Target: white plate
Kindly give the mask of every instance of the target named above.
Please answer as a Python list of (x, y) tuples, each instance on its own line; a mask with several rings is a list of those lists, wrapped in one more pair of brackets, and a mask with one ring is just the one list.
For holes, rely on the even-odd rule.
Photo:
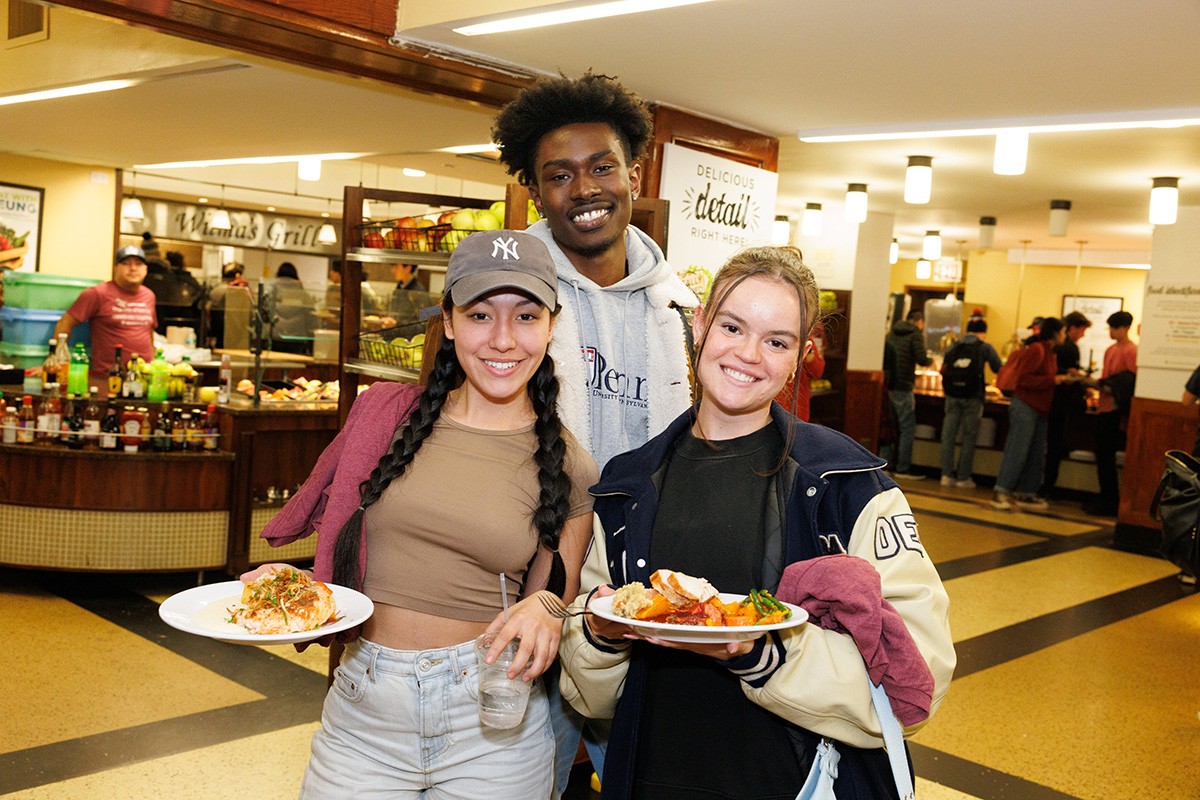
[(228, 608), (239, 605), (243, 587), (243, 581), (235, 580), (192, 588), (169, 597), (160, 605), (159, 614), (164, 622), (182, 631), (235, 644), (291, 644), (314, 640), (322, 636), (351, 628), (365, 621), (373, 612), (373, 602), (362, 593), (349, 588), (333, 584), (327, 584), (333, 593), (339, 619), (314, 630), (277, 634), (252, 634), (240, 626), (227, 621), (230, 614)]
[[(791, 604), (783, 603), (792, 610), (792, 617), (779, 623), (749, 626), (712, 626), (669, 624), (637, 620), (619, 616), (613, 613), (611, 607), (613, 595), (593, 599), (589, 606), (590, 611), (603, 619), (627, 625), (636, 632), (644, 636), (657, 638), (666, 641), (685, 643), (723, 643), (755, 639), (767, 631), (791, 628), (806, 623), (808, 616), (806, 610)], [(747, 595), (721, 592), (718, 597), (724, 602), (740, 602)]]

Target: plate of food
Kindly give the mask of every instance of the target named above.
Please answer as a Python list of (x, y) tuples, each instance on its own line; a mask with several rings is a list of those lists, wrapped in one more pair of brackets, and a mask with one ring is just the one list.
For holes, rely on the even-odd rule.
[(182, 631), (236, 644), (291, 644), (309, 641), (359, 625), (373, 614), (373, 602), (362, 593), (346, 587), (315, 581), (304, 572), (297, 570), (276, 570), (248, 583), (236, 580), (196, 587), (171, 596), (160, 605), (159, 614), (164, 622)]
[(620, 587), (614, 595), (594, 598), (587, 609), (603, 619), (627, 625), (641, 635), (668, 641), (686, 643), (724, 643), (754, 639), (771, 630), (781, 630), (805, 624), (809, 615), (803, 608), (775, 599), (767, 590), (753, 590), (748, 594), (720, 593), (706, 580), (670, 570), (658, 570), (651, 577), (651, 589), (637, 581)]

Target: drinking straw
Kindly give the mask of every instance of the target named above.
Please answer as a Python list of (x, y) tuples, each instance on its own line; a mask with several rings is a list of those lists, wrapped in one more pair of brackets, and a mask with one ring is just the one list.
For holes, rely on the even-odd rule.
[(499, 573), (502, 598), (504, 618), (507, 623), (509, 616), (508, 611), (509, 607), (507, 595), (506, 580), (506, 576), (504, 572)]

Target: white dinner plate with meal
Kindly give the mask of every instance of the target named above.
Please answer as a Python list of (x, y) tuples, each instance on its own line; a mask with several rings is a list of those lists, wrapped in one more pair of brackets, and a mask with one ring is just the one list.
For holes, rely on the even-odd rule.
[(173, 595), (160, 604), (159, 613), (161, 619), (169, 625), (185, 632), (236, 644), (264, 645), (269, 644), (293, 644), (309, 641), (357, 626), (370, 617), (373, 612), (373, 603), (367, 596), (350, 588), (332, 584), (326, 584), (332, 592), (336, 607), (335, 619), (315, 629), (289, 633), (255, 634), (229, 621), (233, 610), (240, 606), (244, 582), (237, 580), (199, 586)]
[[(627, 625), (640, 635), (680, 643), (724, 643), (756, 639), (766, 631), (787, 629), (804, 624), (808, 618), (808, 612), (796, 605), (784, 603), (792, 612), (791, 617), (781, 622), (769, 624), (741, 626), (718, 626), (671, 624), (648, 621), (619, 616), (612, 612), (613, 595), (593, 599), (589, 605), (589, 611), (604, 619)], [(740, 602), (747, 595), (732, 593), (721, 593), (717, 596), (725, 603)]]

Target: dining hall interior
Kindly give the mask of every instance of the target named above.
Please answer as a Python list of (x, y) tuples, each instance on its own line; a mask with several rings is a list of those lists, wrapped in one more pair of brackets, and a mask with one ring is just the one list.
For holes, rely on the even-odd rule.
[[(47, 205), (42, 232), (42, 272), (107, 278), (123, 196), (194, 205), (203, 193), (239, 209), (339, 218), (346, 186), (500, 198), (511, 180), (492, 156), (455, 154), (446, 148), (487, 142), (497, 108), (537, 76), (593, 70), (617, 76), (675, 119), (701, 119), (728, 135), (726, 155), (746, 140), (775, 142), (776, 208), (794, 242), (843, 290), (855, 292), (846, 373), (877, 372), (885, 318), (865, 311), (888, 296), (961, 294), (965, 308), (985, 306), (999, 346), (1038, 314), (1061, 314), (1067, 296), (1117, 297), (1134, 314), (1144, 352), (1161, 351), (1167, 315), (1145, 291), (1147, 284), (1187, 285), (1200, 235), (1200, 111), (1194, 93), (1200, 10), (1191, 0), (1159, 0), (1112, 9), (1076, 0), (1052, 5), (1023, 0), (1000, 7), (921, 0), (898, 11), (873, 0), (821, 5), (772, 0), (718, 0), (547, 29), (465, 37), (453, 29), (545, 2), (359, 3), (84, 0), (45, 4), (13, 2), (0, 18), (21, 6), (37, 20), (0, 50), (0, 98), (89, 79), (136, 78), (116, 92), (8, 105), (0, 116), (0, 180), (73, 196), (69, 207)], [(1189, 449), (1196, 411), (1178, 409), (1185, 370), (1161, 360), (1143, 370), (1118, 515), (1090, 517), (1079, 506), (1096, 487), (1086, 456), (1067, 464), (1065, 499), (1044, 512), (999, 512), (987, 506), (989, 481), (970, 491), (937, 486), (935, 440), (918, 440), (914, 463), (934, 479), (904, 485), (924, 544), (947, 587), (959, 664), (946, 703), (910, 743), (920, 798), (1105, 800), (1199, 797), (1200, 697), (1191, 669), (1200, 654), (1200, 600), (1156, 551), (1149, 503), (1167, 448)], [(162, 624), (157, 606), (172, 593), (234, 577), (227, 569), (125, 571), (43, 569), (0, 565), (0, 612), (23, 623), (8, 661), (19, 679), (1, 703), (0, 798), (295, 797), (320, 715), (327, 666), (325, 650), (242, 646), (191, 636)], [(994, 172), (997, 130), (1028, 131), (1028, 164), (1022, 176)], [(1179, 226), (1152, 225), (1147, 217), (1152, 184), (1165, 176), (1178, 186)], [(904, 202), (906, 168), (915, 155), (932, 160), (932, 199), (923, 205)], [(935, 230), (960, 279), (947, 282), (922, 271), (922, 239)], [(294, 160), (248, 165), (246, 158), (327, 154), (319, 182), (299, 183)], [(869, 189), (870, 220), (856, 228), (841, 216), (850, 183)], [(878, 419), (848, 420), (846, 397), (840, 422), (861, 423), (855, 438), (878, 443)], [(804, 234), (802, 216), (815, 203), (824, 213), (824, 233)], [(569, 797), (590, 798), (588, 765), (578, 765)], [(1053, 202), (1070, 201), (1066, 232), (1053, 233)], [(11, 473), (0, 480), (13, 493), (38, 491)], [(995, 474), (994, 452), (981, 455), (985, 479)], [(377, 212), (382, 218), (408, 213), (399, 203)]]

